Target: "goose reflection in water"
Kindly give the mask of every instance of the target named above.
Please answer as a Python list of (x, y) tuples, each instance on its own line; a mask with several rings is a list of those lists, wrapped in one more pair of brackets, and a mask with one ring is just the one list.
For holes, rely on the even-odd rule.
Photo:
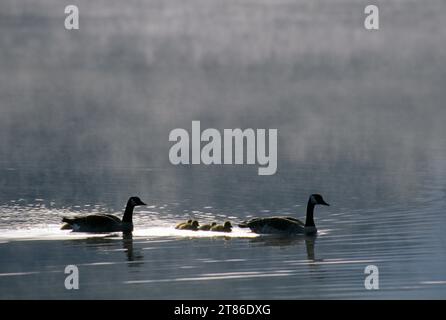
[(302, 245), (304, 242), (306, 247), (307, 259), (311, 262), (315, 262), (322, 261), (322, 259), (315, 259), (315, 250), (316, 236), (299, 236), (293, 237), (277, 235), (273, 235), (269, 236), (262, 236), (250, 239), (251, 243), (261, 244), (265, 246), (281, 247), (298, 246)]
[(136, 266), (141, 265), (145, 262), (142, 262), (142, 261), (144, 257), (141, 253), (141, 251), (139, 250), (134, 251), (133, 242), (133, 236), (131, 232), (126, 232), (121, 236), (123, 236), (122, 241), (123, 247), (126, 251), (127, 259), (129, 262), (133, 262), (140, 261), (137, 263), (133, 263), (129, 264), (130, 268), (132, 266)]
[(132, 232), (123, 232), (122, 235), (122, 249), (117, 249), (118, 234), (110, 234), (106, 236), (100, 237), (92, 237), (84, 239), (69, 240), (70, 245), (80, 245), (96, 249), (99, 251), (103, 251), (109, 249), (112, 251), (124, 251), (126, 260), (131, 263), (128, 264), (129, 267), (139, 266), (145, 262), (141, 261), (145, 258), (142, 254), (141, 250), (134, 249)]

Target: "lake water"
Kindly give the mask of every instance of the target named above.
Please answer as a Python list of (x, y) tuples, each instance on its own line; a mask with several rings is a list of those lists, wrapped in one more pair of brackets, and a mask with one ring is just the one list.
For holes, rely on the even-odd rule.
[[(79, 173), (61, 180), (60, 176), (46, 172), (44, 180), (36, 180), (42, 175), (15, 170), (2, 171), (2, 175), (9, 178), (8, 192), (16, 196), (2, 200), (0, 232), (0, 298), (80, 298), (191, 299), (354, 298), (446, 298), (445, 203), (445, 171), (432, 174), (430, 167), (416, 172), (387, 172), (373, 168), (357, 172), (329, 169), (319, 172), (308, 186), (299, 186), (315, 168), (308, 167), (299, 171), (279, 172), (274, 178), (256, 177), (255, 170), (249, 171), (200, 169), (191, 174), (185, 169), (183, 174), (163, 185), (152, 183), (156, 176), (167, 175), (164, 171), (123, 169), (114, 173), (114, 184), (89, 170), (84, 177)], [(204, 222), (229, 220), (237, 222), (253, 215), (264, 216), (281, 213), (304, 218), (306, 197), (311, 189), (320, 191), (332, 206), (317, 207), (315, 215), (319, 233), (316, 238), (300, 236), (293, 237), (259, 236), (240, 228), (227, 235), (206, 232), (180, 231), (174, 229), (175, 223), (192, 217)], [(88, 235), (59, 230), (61, 216), (95, 212), (112, 212), (120, 216), (128, 194), (138, 194), (149, 206), (136, 208), (133, 238), (124, 237), (119, 233), (107, 235)], [(367, 265), (377, 265), (380, 273), (380, 289), (371, 291), (364, 288), (364, 270)], [(66, 290), (64, 268), (70, 264), (78, 265), (80, 275), (80, 290)], [(22, 179), (40, 184), (21, 185)], [(178, 180), (190, 186), (177, 185)], [(114, 199), (120, 199), (114, 207)], [(97, 188), (95, 193), (89, 188)]]
[[(65, 5), (55, 1), (1, 0), (0, 11), (0, 299), (42, 299), (103, 298), (122, 299), (271, 299), (338, 298), (358, 299), (417, 298), (446, 299), (446, 107), (446, 68), (446, 6), (443, 0), (413, 1), (393, 0), (380, 4), (380, 31), (366, 31), (363, 26), (365, 1), (300, 0), (132, 1), (75, 1), (80, 10), (80, 30), (68, 31), (63, 27)], [(257, 166), (172, 166), (168, 159), (170, 131), (176, 128), (190, 129), (191, 121), (199, 119), (203, 128), (278, 128), (278, 172), (272, 176), (257, 176)], [(230, 235), (174, 230), (175, 224), (193, 217), (201, 222), (230, 220), (235, 223), (251, 217), (282, 214), (304, 219), (306, 202), (311, 193), (321, 193), (331, 207), (316, 207), (315, 221), (320, 233), (315, 238), (260, 236), (236, 227)], [(62, 216), (103, 212), (121, 215), (128, 197), (137, 194), (148, 206), (137, 208), (134, 216), (135, 230), (131, 238), (118, 233), (105, 235), (77, 234), (59, 229)], [(80, 290), (65, 290), (65, 266), (77, 265), (80, 273)], [(379, 270), (379, 290), (366, 290), (364, 268), (374, 264)]]

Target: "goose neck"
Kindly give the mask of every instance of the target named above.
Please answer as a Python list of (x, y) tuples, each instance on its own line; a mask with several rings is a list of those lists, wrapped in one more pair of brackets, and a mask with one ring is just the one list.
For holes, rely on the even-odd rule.
[(305, 227), (314, 227), (315, 225), (313, 216), (314, 214), (314, 209), (315, 205), (309, 200), (307, 204), (307, 208), (306, 217)]
[(127, 203), (126, 210), (125, 208), (124, 215), (122, 221), (123, 222), (127, 222), (131, 223), (132, 222), (132, 218), (134, 207), (134, 206), (129, 203)]

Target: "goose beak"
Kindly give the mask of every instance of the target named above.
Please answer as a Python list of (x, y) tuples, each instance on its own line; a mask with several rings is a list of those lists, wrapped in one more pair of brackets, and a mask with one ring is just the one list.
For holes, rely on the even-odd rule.
[(321, 205), (330, 206), (328, 203), (322, 200), (321, 204), (320, 202)]

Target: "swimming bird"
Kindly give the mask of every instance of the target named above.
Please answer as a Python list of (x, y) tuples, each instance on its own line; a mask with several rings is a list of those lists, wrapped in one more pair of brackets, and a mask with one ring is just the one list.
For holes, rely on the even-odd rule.
[(227, 221), (223, 224), (225, 225), (218, 225), (211, 227), (210, 231), (223, 232), (231, 232), (232, 230), (232, 226), (230, 222), (228, 221)]
[(181, 225), (176, 229), (185, 230), (190, 230), (197, 231), (199, 226), (199, 224), (197, 220), (194, 220), (190, 223), (186, 223)]
[(239, 227), (244, 228), (250, 228), (254, 233), (275, 234), (279, 233), (284, 234), (298, 234), (313, 235), (317, 233), (317, 229), (314, 222), (313, 214), (315, 205), (321, 205), (330, 206), (324, 200), (320, 194), (312, 194), (309, 198), (307, 205), (306, 219), (305, 223), (293, 217), (279, 216), (264, 218), (255, 218), (239, 224)]
[(190, 218), (187, 222), (183, 222), (176, 225), (175, 229), (180, 229), (180, 227), (187, 224), (191, 224), (193, 220), (191, 219)]
[(62, 222), (65, 222), (61, 229), (65, 230), (70, 229), (74, 232), (93, 232), (97, 233), (108, 232), (115, 232), (120, 231), (125, 232), (129, 232), (133, 231), (133, 225), (132, 218), (134, 207), (136, 206), (147, 205), (141, 201), (139, 197), (130, 197), (127, 203), (122, 220), (115, 216), (110, 214), (94, 214), (85, 216), (67, 217), (63, 217)]
[(198, 229), (202, 231), (208, 231), (213, 227), (217, 225), (217, 223), (215, 222), (210, 223), (212, 224), (206, 224), (199, 227)]

